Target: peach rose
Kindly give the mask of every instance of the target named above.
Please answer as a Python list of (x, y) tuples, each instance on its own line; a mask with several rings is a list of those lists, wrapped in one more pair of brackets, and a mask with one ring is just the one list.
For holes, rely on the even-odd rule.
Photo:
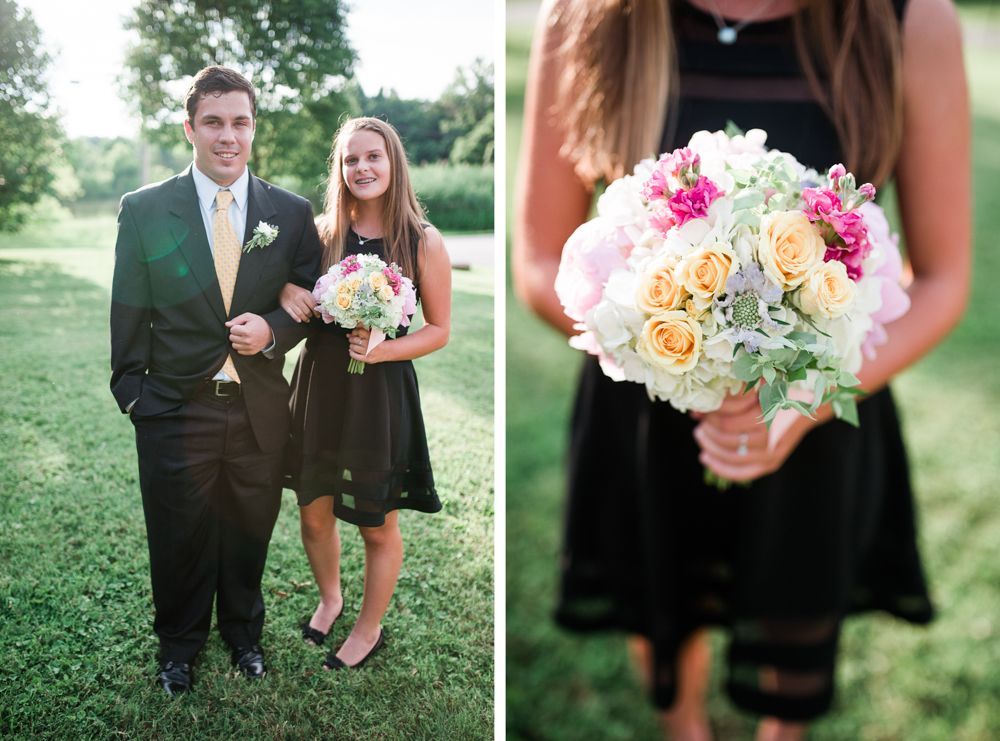
[(339, 294), (336, 299), (336, 303), (340, 308), (345, 310), (349, 308), (351, 304), (351, 297), (347, 294)]
[(378, 290), (378, 294), (380, 298), (384, 301), (390, 301), (395, 295), (391, 286), (387, 284), (383, 284)]
[(642, 332), (637, 344), (637, 351), (643, 359), (673, 375), (681, 375), (696, 366), (701, 351), (702, 333), (700, 324), (685, 311), (668, 311), (653, 316), (645, 322)]
[(675, 278), (692, 297), (696, 307), (702, 310), (708, 307), (714, 298), (724, 292), (727, 279), (739, 270), (739, 259), (728, 245), (718, 242), (688, 256), (678, 264), (675, 273)]
[(827, 248), (819, 231), (801, 211), (784, 212), (773, 212), (762, 217), (759, 237), (758, 256), (765, 274), (785, 291), (802, 284), (810, 270), (823, 259)]
[(809, 315), (820, 315), (827, 319), (835, 319), (845, 314), (856, 302), (856, 292), (854, 283), (848, 275), (845, 265), (837, 260), (818, 264), (813, 268), (802, 285), (800, 297), (801, 308)]
[(386, 279), (384, 274), (379, 272), (374, 272), (369, 275), (368, 281), (371, 287), (376, 292), (386, 284)]
[(349, 284), (351, 291), (357, 291), (359, 287), (360, 287), (362, 283), (362, 278), (356, 277), (350, 280)]
[(338, 295), (342, 294), (346, 294), (351, 292), (351, 288), (349, 286), (346, 282), (339, 282), (336, 287), (336, 292)]
[(674, 268), (677, 260), (671, 255), (650, 264), (639, 279), (635, 299), (636, 305), (640, 310), (652, 315), (676, 309), (684, 298), (684, 291), (675, 279)]

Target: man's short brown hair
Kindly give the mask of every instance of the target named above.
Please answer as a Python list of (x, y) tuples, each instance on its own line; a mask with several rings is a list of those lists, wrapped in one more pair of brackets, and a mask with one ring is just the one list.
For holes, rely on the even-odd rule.
[(210, 94), (220, 96), (226, 93), (239, 91), (247, 93), (250, 103), (252, 118), (256, 120), (256, 96), (252, 84), (241, 74), (224, 66), (214, 65), (203, 69), (195, 76), (185, 98), (185, 107), (189, 124), (194, 129), (197, 109), (204, 96)]

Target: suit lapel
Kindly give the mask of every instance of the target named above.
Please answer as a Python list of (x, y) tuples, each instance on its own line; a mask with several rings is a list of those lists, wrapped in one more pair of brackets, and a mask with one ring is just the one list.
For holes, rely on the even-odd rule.
[[(266, 247), (257, 247), (241, 255), (231, 307), (230, 316), (237, 316), (242, 313), (253, 292), (261, 273), (269, 258), (274, 244)], [(242, 244), (246, 245), (253, 235), (253, 231), (260, 221), (267, 222), (277, 213), (267, 192), (269, 186), (250, 174), (249, 178), (246, 228)], [(280, 233), (277, 239), (282, 239)]]
[(190, 165), (177, 179), (169, 211), (178, 218), (172, 228), (172, 233), (212, 309), (223, 322), (227, 321), (225, 309), (203, 220)]

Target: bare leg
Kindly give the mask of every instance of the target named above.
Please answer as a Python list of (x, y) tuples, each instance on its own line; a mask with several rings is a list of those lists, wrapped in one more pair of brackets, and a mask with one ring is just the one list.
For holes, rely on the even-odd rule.
[(365, 566), (364, 593), (361, 611), (349, 637), (337, 653), (337, 657), (351, 667), (362, 660), (376, 644), (381, 630), (381, 621), (389, 605), (397, 581), (403, 558), (403, 545), (398, 523), (398, 511), (386, 514), (385, 525), (375, 528), (359, 527), (365, 546)]
[[(706, 713), (705, 702), (711, 665), (711, 653), (707, 631), (699, 630), (691, 635), (681, 648), (678, 657), (677, 697), (671, 709), (660, 714), (661, 725), (672, 741), (711, 741), (712, 736)], [(652, 652), (649, 650), (650, 662), (651, 667)]]
[(765, 717), (760, 720), (755, 737), (756, 741), (802, 741), (806, 738), (808, 726), (803, 723), (784, 721), (771, 717)]
[(332, 624), (342, 609), (344, 603), (341, 589), (340, 572), (341, 545), (336, 519), (332, 510), (332, 498), (323, 496), (300, 508), (300, 528), (303, 544), (315, 579), (320, 592), (320, 603), (309, 622), (310, 626), (324, 633), (328, 633)]

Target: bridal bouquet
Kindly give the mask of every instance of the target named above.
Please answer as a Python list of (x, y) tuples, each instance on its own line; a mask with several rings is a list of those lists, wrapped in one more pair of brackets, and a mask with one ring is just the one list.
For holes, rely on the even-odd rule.
[[(394, 337), (398, 327), (410, 326), (410, 318), (416, 310), (416, 296), (411, 279), (402, 275), (395, 263), (387, 264), (377, 256), (369, 254), (352, 254), (330, 268), (327, 274), (320, 277), (312, 293), (319, 306), (322, 319), (327, 323), (335, 322), (342, 327), (353, 329), (360, 323), (371, 330), (367, 353), (388, 337)], [(365, 363), (351, 358), (348, 372), (363, 373)]]
[(855, 374), (886, 338), (883, 326), (909, 309), (909, 300), (898, 284), (903, 263), (871, 184), (858, 185), (842, 165), (833, 166), (825, 178), (799, 164), (790, 154), (765, 148), (766, 132), (755, 130), (730, 137), (722, 132), (697, 132), (687, 147), (637, 165), (633, 174), (613, 182), (598, 201), (598, 216), (580, 227), (565, 244), (555, 288), (566, 312), (583, 332), (569, 343), (599, 357), (604, 372), (614, 379), (644, 383), (651, 398), (663, 399), (681, 411), (717, 410), (727, 394), (758, 388), (763, 421), (769, 426), (780, 408), (811, 415), (821, 404), (830, 403), (837, 417), (858, 425)]

